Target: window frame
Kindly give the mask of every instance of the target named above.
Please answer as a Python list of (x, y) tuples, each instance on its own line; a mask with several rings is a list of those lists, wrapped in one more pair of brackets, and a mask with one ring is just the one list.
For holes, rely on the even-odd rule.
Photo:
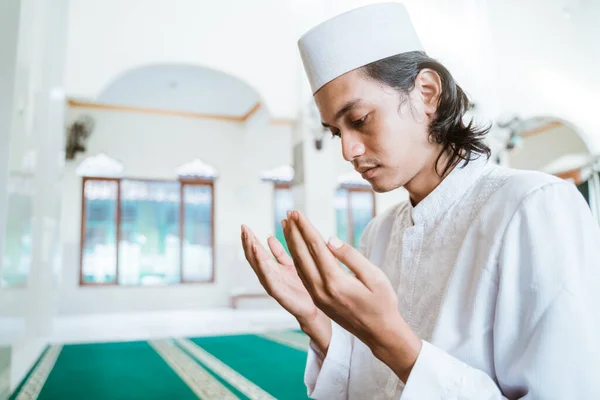
[(273, 216), (275, 220), (275, 226), (282, 221), (276, 221), (276, 206), (277, 190), (289, 190), (293, 189), (291, 183), (286, 183), (278, 182), (273, 184), (273, 193), (272, 197), (273, 205)]
[[(126, 288), (145, 288), (171, 286), (186, 284), (215, 284), (216, 277), (215, 226), (215, 199), (214, 180), (209, 179), (181, 178), (175, 180), (122, 177), (107, 177), (83, 176), (81, 188), (81, 209), (80, 240), (79, 269), (79, 287), (97, 287), (114, 286)], [(124, 179), (126, 181), (149, 182), (175, 182), (179, 183), (180, 198), (179, 209), (180, 260), (179, 267), (179, 282), (173, 283), (166, 283), (162, 285), (132, 285), (122, 286), (119, 282), (119, 245), (121, 237), (122, 210), (121, 203), (121, 183)], [(88, 181), (103, 181), (116, 182), (117, 186), (116, 209), (115, 217), (116, 231), (116, 261), (115, 278), (114, 282), (105, 282), (101, 283), (93, 282), (85, 282), (83, 274), (83, 259), (85, 244), (85, 234), (87, 217), (86, 206), (85, 188)], [(184, 187), (187, 186), (209, 186), (211, 191), (211, 244), (212, 252), (211, 279), (199, 281), (186, 280), (183, 273), (183, 252), (184, 242), (183, 238), (185, 226)]]
[(366, 192), (371, 194), (372, 198), (372, 205), (373, 203), (371, 219), (375, 218), (376, 214), (376, 200), (375, 191), (371, 188), (357, 186), (347, 185), (340, 185), (336, 190), (346, 190), (347, 202), (348, 205), (347, 210), (348, 232), (348, 238), (339, 238), (353, 245), (354, 241), (354, 225), (352, 216), (351, 197), (351, 192)]
[[(273, 234), (275, 238), (279, 240), (277, 237), (277, 225), (281, 225), (281, 221), (278, 221), (277, 214), (277, 190), (292, 190), (292, 184), (289, 182), (275, 182), (273, 185), (272, 201), (273, 217), (274, 222), (273, 227)], [(287, 243), (281, 243), (285, 250), (289, 253), (288, 246), (287, 248)]]

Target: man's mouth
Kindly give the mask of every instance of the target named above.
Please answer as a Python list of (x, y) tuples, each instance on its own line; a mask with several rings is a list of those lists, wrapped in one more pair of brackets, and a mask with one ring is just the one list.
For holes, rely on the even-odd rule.
[(364, 167), (360, 168), (357, 170), (361, 175), (363, 179), (368, 179), (372, 178), (379, 168), (378, 166), (375, 166), (371, 167)]

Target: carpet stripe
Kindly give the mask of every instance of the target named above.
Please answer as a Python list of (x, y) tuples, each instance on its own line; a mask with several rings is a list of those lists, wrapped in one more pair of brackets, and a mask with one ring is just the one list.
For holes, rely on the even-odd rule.
[(0, 372), (0, 399), (6, 399), (9, 397), (10, 393), (10, 368), (8, 367), (1, 371)]
[(274, 342), (303, 351), (307, 351), (309, 346), (309, 337), (303, 334), (295, 332), (270, 332), (266, 333), (257, 335)]
[(16, 400), (33, 400), (37, 399), (60, 354), (62, 349), (62, 345), (52, 345), (45, 353), (20, 390)]
[(230, 391), (190, 357), (177, 347), (171, 341), (150, 341), (149, 343), (154, 349), (191, 389), (201, 399), (211, 399), (234, 400), (240, 399)]
[(255, 335), (242, 335), (190, 338), (192, 342), (198, 345), (211, 354), (276, 398), (293, 400), (308, 399), (303, 377), (305, 369), (307, 353)]
[(209, 368), (216, 374), (240, 392), (251, 399), (256, 400), (275, 400), (277, 399), (225, 364), (198, 345), (187, 339), (177, 339), (176, 343), (191, 354), (195, 358)]

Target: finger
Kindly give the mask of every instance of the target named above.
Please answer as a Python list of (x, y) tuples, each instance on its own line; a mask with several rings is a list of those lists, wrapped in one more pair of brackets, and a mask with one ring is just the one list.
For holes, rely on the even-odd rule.
[(257, 266), (257, 275), (260, 282), (270, 296), (274, 296), (276, 288), (274, 285), (273, 279), (269, 277), (276, 269), (280, 267), (265, 248), (262, 245), (258, 240), (253, 242), (252, 247)]
[(356, 249), (336, 237), (331, 237), (327, 244), (333, 255), (351, 270), (360, 281), (368, 288), (372, 291), (376, 288), (380, 280), (384, 278), (387, 279), (381, 270), (375, 266)]
[(286, 241), (296, 268), (300, 276), (300, 273), (304, 278), (305, 287), (314, 294), (315, 288), (322, 287), (322, 280), (314, 261), (294, 221), (289, 218), (288, 217), (286, 233)]
[(269, 247), (271, 251), (279, 263), (284, 265), (293, 266), (293, 261), (284, 248), (280, 241), (274, 237), (269, 237), (267, 241)]
[(255, 255), (252, 249), (252, 244), (254, 240), (254, 236), (252, 232), (249, 228), (242, 224), (242, 234), (241, 232), (242, 239), (242, 243), (245, 256), (247, 260), (256, 273), (256, 260)]
[(321, 275), (325, 281), (333, 279), (340, 279), (340, 276), (345, 274), (338, 264), (336, 259), (328, 247), (325, 241), (320, 234), (302, 213), (296, 211), (295, 216), (295, 222), (302, 237)]
[(246, 257), (257, 276), (261, 284), (266, 288), (265, 284), (267, 275), (272, 272), (271, 267), (273, 267), (269, 261), (275, 262), (270, 255), (262, 245), (252, 230), (244, 226), (245, 234), (245, 247)]
[[(313, 289), (310, 289), (308, 281), (305, 277), (301, 270), (295, 267), (294, 262), (294, 260), (289, 256), (288, 256), (286, 252), (286, 255), (290, 262), (290, 266), (293, 267), (296, 271), (304, 287), (310, 292)], [(288, 221), (283, 219), (282, 224), (282, 225), (284, 236), (286, 236), (289, 231), (287, 229), (287, 225)], [(290, 243), (285, 238), (287, 244), (288, 243)]]

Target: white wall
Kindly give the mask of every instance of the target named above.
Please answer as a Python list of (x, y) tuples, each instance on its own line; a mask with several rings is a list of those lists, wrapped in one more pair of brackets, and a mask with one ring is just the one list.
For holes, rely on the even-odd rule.
[[(87, 156), (103, 152), (125, 163), (125, 176), (135, 178), (176, 179), (176, 167), (197, 158), (215, 167), (220, 175), (215, 183), (215, 210), (216, 280), (214, 284), (189, 284), (166, 287), (79, 287), (79, 250), (81, 219), (81, 178), (75, 174), (76, 161), (68, 163), (64, 176), (62, 236), (64, 260), (59, 314), (98, 313), (169, 310), (226, 306), (229, 298), (228, 290), (236, 283), (241, 260), (240, 225), (245, 222), (263, 238), (273, 233), (272, 184), (261, 182), (259, 178), (261, 171), (291, 162), (290, 128), (283, 126), (268, 126), (266, 114), (260, 113), (245, 124), (202, 119), (82, 109), (69, 110), (68, 121), (81, 114), (91, 115), (97, 124), (89, 142)], [(84, 158), (80, 155), (77, 161)]]
[[(87, 153), (68, 163), (64, 174), (63, 189), (63, 218), (61, 227), (64, 263), (61, 282), (59, 309), (61, 315), (192, 309), (227, 306), (231, 289), (242, 286), (248, 289), (258, 288), (258, 282), (244, 260), (240, 244), (240, 227), (242, 223), (250, 226), (263, 241), (274, 232), (273, 203), (273, 184), (259, 181), (261, 171), (292, 163), (291, 127), (269, 125), (267, 112), (260, 112), (245, 124), (202, 119), (74, 108), (67, 113), (69, 122), (83, 114), (92, 116), (97, 123), (87, 147)], [(212, 284), (191, 284), (157, 287), (79, 287), (79, 245), (80, 241), (82, 180), (75, 172), (76, 165), (86, 157), (104, 152), (124, 163), (126, 177), (158, 179), (176, 179), (175, 171), (178, 166), (196, 158), (215, 167), (220, 174), (215, 183), (215, 209), (216, 281)], [(335, 176), (352, 170), (352, 166), (343, 160), (338, 139), (326, 142), (324, 153), (319, 156), (331, 158)], [(377, 196), (378, 212), (403, 199), (404, 189), (395, 192)], [(311, 181), (312, 186), (335, 193), (335, 183), (326, 189), (322, 181)]]

